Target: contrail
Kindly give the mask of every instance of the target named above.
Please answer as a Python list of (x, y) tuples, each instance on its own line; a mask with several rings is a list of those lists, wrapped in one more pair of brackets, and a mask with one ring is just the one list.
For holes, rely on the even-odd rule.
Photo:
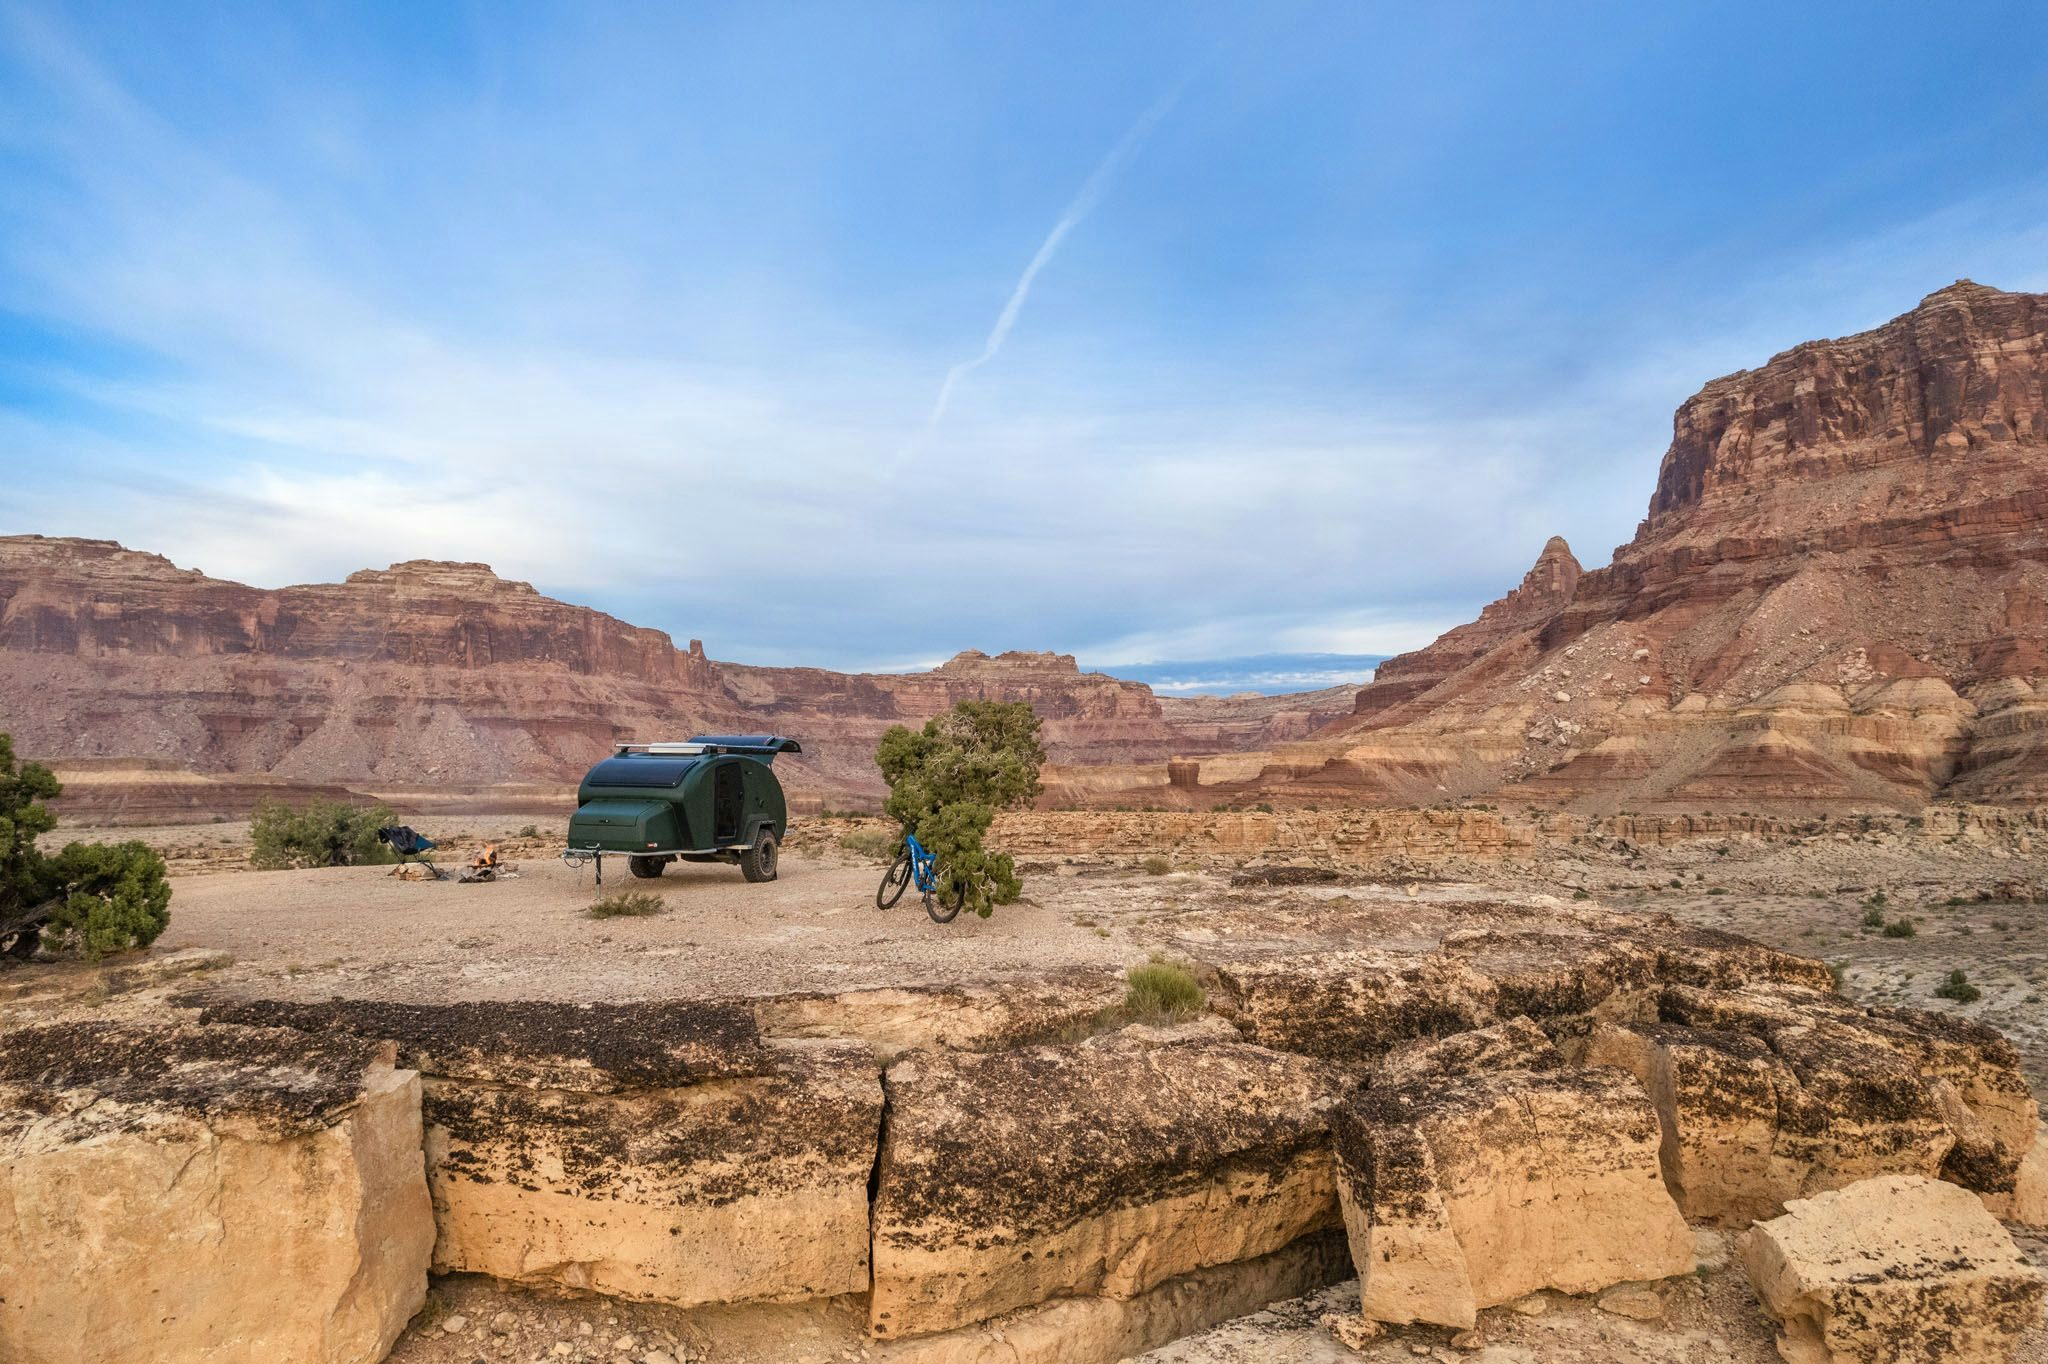
[(1099, 163), (1052, 228), (1020, 276), (979, 353), (949, 369), (917, 441), (903, 454), (905, 460), (917, 454), (942, 420), (961, 379), (995, 358), (1016, 322), (1037, 277), (1072, 230), (1086, 218), (1158, 124), (1172, 111), (1192, 77), (1181, 81), (1143, 112)]

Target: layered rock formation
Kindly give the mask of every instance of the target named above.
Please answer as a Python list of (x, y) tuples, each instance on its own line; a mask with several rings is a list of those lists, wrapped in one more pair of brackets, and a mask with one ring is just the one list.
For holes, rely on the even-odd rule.
[(1120, 1034), (1077, 1045), (964, 1057), (914, 1051), (889, 1071), (890, 1120), (878, 1167), (870, 1328), (889, 1339), (941, 1331), (1058, 1296), (1132, 1298), (1191, 1271), (1263, 1256), (1337, 1223), (1325, 1115), (1340, 1090), (1339, 1078), (1312, 1062), (1235, 1042), (1191, 1041), (1160, 1045)]
[(1962, 281), (1873, 332), (1795, 347), (1758, 368), (1713, 381), (1680, 408), (1646, 519), (1609, 566), (1584, 573), (1562, 540), (1552, 539), (1520, 587), (1426, 648), (1384, 663), (1350, 715), (1307, 744), (1277, 750), (1255, 778), (1242, 763), (1222, 765), (1188, 801), (1244, 796), (1298, 800), (1428, 801), (1484, 793), (1588, 808), (1814, 804), (1917, 806), (1934, 797), (2033, 803), (2048, 794), (2048, 299)]
[[(806, 755), (788, 763), (791, 787), (827, 799), (879, 791), (871, 754), (889, 724), (917, 723), (963, 699), (1029, 700), (1045, 720), (1049, 755), (1061, 763), (1143, 762), (1300, 737), (1348, 708), (1349, 688), (1278, 705), (1266, 697), (1160, 702), (1145, 686), (1079, 670), (1067, 654), (966, 652), (926, 674), (862, 675), (712, 662), (697, 640), (678, 650), (666, 634), (548, 598), (481, 565), (418, 561), (352, 574), (346, 582), (262, 590), (209, 577), (105, 541), (0, 537), (0, 693), (20, 700), (0, 716), (20, 752), (41, 759), (146, 762), (295, 784), (377, 790), (572, 781), (615, 741), (723, 730), (788, 732), (803, 738)], [(155, 783), (133, 782), (101, 798), (146, 805)]]
[(270, 1364), (275, 1360), (373, 1361), (381, 1358), (424, 1300), (435, 1229), (422, 1167), (419, 1081), (373, 1043), (272, 1028), (129, 1027), (82, 1024), (15, 1030), (0, 1049), (0, 1358), (25, 1364), (96, 1364), (145, 1359), (204, 1359), (229, 1364)]
[[(837, 1299), (821, 1313), (867, 1324), (878, 1358), (1109, 1361), (1356, 1269), (1368, 1319), (1467, 1326), (1483, 1308), (1547, 1287), (1580, 1294), (1687, 1271), (1696, 1244), (1683, 1219), (1744, 1221), (1874, 1176), (1936, 1177), (1988, 1217), (2048, 1217), (2048, 1147), (2012, 1048), (1991, 1032), (1945, 1016), (1853, 1005), (1833, 993), (1825, 966), (1728, 935), (1576, 904), (1347, 895), (1320, 889), (1230, 900), (1171, 919), (1172, 954), (1208, 985), (1209, 1014), (1167, 1027), (1125, 1023), (1111, 975), (1086, 971), (981, 987), (610, 1004), (289, 1002), (218, 993), (169, 997), (177, 1023), (21, 1028), (0, 1041), (0, 1354), (72, 1362), (178, 1356), (373, 1359), (417, 1303), (429, 1264), (543, 1288), (690, 1306)], [(98, 1303), (107, 1264), (179, 1311)], [(290, 1310), (274, 1305), (278, 1273), (292, 1276)]]
[(1991, 1030), (1961, 1019), (1909, 1010), (1857, 1007), (1831, 993), (1797, 986), (1752, 984), (1733, 990), (1665, 989), (1653, 1025), (1602, 1024), (1586, 1048), (1588, 1062), (1615, 1066), (1635, 1074), (1656, 1098), (1666, 1128), (1665, 1175), (1689, 1218), (1739, 1225), (1777, 1214), (1788, 1201), (1886, 1172), (1946, 1177), (1977, 1192), (2004, 1213), (2034, 1195), (2020, 1193), (2022, 1166), (2035, 1147), (2040, 1123), (2014, 1047)]
[(882, 1089), (867, 1047), (842, 1041), (764, 1045), (745, 1007), (694, 1003), (603, 1007), (532, 1003), (411, 1006), (358, 1002), (299, 1005), (260, 1001), (209, 1009), (208, 1019), (278, 1022), (320, 1033), (394, 1038), (403, 1059), (424, 1071), (424, 1144), (436, 1226), (435, 1269), (679, 1305), (830, 1297), (866, 1290), (869, 1280), (868, 1183), (881, 1121)]
[(1658, 1172), (1658, 1114), (1636, 1082), (1606, 1067), (1572, 1071), (1539, 1030), (1525, 1020), (1415, 1049), (1374, 1076), (1373, 1088), (1340, 1110), (1335, 1125), (1340, 1192), (1366, 1318), (1390, 1322), (1428, 1321), (1463, 1329), (1474, 1325), (1477, 1311), (1547, 1288), (1586, 1293), (1621, 1282), (1665, 1278), (1694, 1269), (1693, 1237)]

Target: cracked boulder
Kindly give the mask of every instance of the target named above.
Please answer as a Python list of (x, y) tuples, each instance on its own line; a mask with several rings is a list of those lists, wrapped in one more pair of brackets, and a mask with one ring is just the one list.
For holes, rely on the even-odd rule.
[(1600, 1024), (1584, 1047), (1585, 1062), (1614, 1066), (1634, 1074), (1656, 1101), (1664, 1129), (1661, 1158), (1667, 1181), (1689, 1217), (1737, 1226), (1778, 1213), (1787, 1201), (1883, 1174), (1938, 1175), (1979, 1193), (1994, 1210), (2010, 1216), (2028, 1199), (2025, 1162), (2036, 1143), (2038, 1119), (2013, 1046), (1988, 1028), (1945, 1016), (1902, 1009), (1860, 1007), (1830, 993), (1777, 984), (1724, 991), (1677, 985), (1664, 991), (1656, 1024)]
[(790, 1301), (862, 1291), (868, 1284), (868, 1185), (881, 1125), (881, 1077), (865, 1044), (821, 1041), (762, 1042), (746, 1006), (686, 1002), (586, 1006), (544, 1002), (408, 1005), (353, 1000), (306, 1005), (259, 1001), (218, 1007), (212, 1013), (390, 1038), (423, 1070), (427, 1171), (438, 1229), (434, 1269), (684, 1306), (752, 1300)]
[(1766, 1312), (1780, 1324), (1779, 1351), (1791, 1364), (1991, 1364), (2011, 1359), (2022, 1334), (2040, 1320), (2045, 1282), (1979, 1200), (1954, 1184), (1894, 1174), (1790, 1203), (1783, 1215), (1758, 1224), (1738, 1239), (1737, 1252)]
[(889, 1119), (878, 1170), (870, 1330), (891, 1340), (950, 1329), (1064, 1295), (1131, 1299), (1181, 1274), (1266, 1255), (1310, 1234), (1338, 1226), (1325, 1114), (1340, 1092), (1327, 1066), (1233, 1040), (1165, 1039), (1136, 1028), (1077, 1044), (981, 1055), (910, 1052), (888, 1071)]
[(1572, 1070), (1525, 1020), (1404, 1053), (1336, 1114), (1333, 1125), (1342, 1210), (1361, 1284), (1362, 1313), (1369, 1320), (1470, 1328), (1480, 1310), (1547, 1288), (1582, 1294), (1618, 1283), (1688, 1273), (1694, 1266), (1694, 1239), (1659, 1175), (1657, 1113), (1638, 1084), (1610, 1068)]
[(424, 1299), (434, 1229), (421, 1157), (420, 1085), (414, 1073), (391, 1066), (389, 1048), (343, 1036), (314, 1036), (283, 1029), (82, 1023), (17, 1030), (0, 1039), (0, 1358), (25, 1364), (93, 1364), (149, 1360), (206, 1360), (216, 1364), (270, 1364), (281, 1359), (366, 1364), (382, 1358)]

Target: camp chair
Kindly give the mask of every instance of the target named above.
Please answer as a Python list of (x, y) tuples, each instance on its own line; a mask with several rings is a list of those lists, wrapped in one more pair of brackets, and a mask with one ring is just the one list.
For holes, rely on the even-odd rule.
[(423, 836), (409, 826), (381, 826), (376, 832), (377, 838), (399, 856), (401, 868), (408, 864), (408, 859), (414, 859), (427, 870), (435, 880), (444, 879), (444, 873), (425, 855), (437, 846), (434, 841)]

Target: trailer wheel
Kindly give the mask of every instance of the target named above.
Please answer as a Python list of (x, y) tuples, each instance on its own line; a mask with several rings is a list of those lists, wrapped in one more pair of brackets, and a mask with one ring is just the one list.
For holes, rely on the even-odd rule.
[(759, 831), (753, 844), (741, 855), (740, 864), (745, 880), (749, 882), (765, 882), (776, 880), (779, 847), (776, 838), (770, 830), (764, 827)]
[(663, 875), (668, 859), (664, 857), (654, 856), (633, 855), (628, 858), (629, 872), (637, 879), (656, 879)]

